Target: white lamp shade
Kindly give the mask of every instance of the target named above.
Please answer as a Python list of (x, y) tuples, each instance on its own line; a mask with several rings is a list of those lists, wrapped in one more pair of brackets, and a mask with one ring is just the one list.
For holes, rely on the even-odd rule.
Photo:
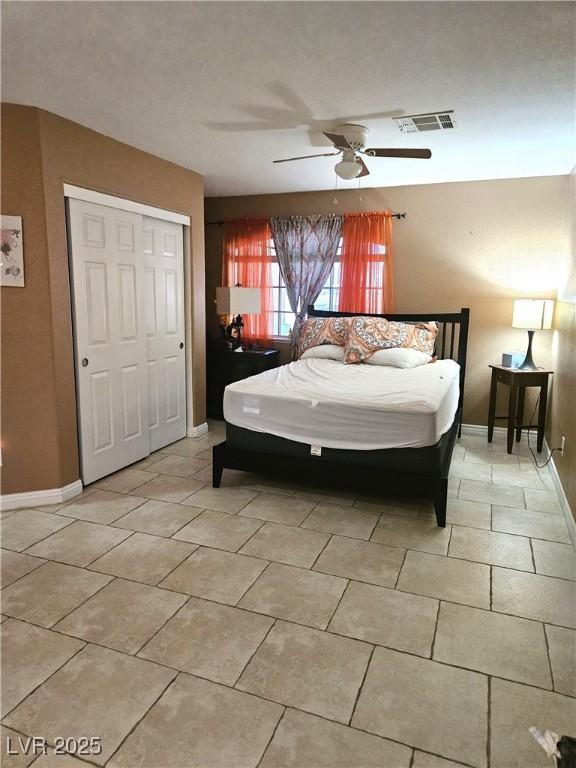
[(514, 303), (513, 320), (512, 327), (532, 330), (551, 329), (554, 304), (554, 300), (530, 299), (516, 299)]
[(260, 288), (233, 287), (216, 287), (216, 302), (218, 314), (256, 314), (260, 313)]

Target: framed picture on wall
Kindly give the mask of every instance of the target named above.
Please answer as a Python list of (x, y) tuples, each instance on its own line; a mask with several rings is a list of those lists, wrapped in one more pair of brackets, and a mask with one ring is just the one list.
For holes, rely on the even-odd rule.
[(1, 215), (0, 220), (1, 233), (0, 252), (0, 286), (24, 287), (24, 265), (23, 250), (22, 217)]

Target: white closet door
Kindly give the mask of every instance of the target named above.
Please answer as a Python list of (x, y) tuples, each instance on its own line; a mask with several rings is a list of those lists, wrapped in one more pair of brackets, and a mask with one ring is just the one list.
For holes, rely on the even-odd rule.
[(142, 253), (142, 215), (72, 199), (69, 203), (69, 227), (74, 305), (76, 366), (82, 480), (87, 484), (149, 454), (147, 371), (148, 356), (143, 304), (144, 292), (144, 267)]
[(186, 398), (185, 375), (183, 234), (183, 226), (154, 218), (145, 217), (143, 223), (143, 244), (145, 280), (145, 325), (148, 355), (148, 422), (150, 433), (150, 450), (154, 451), (186, 436)]

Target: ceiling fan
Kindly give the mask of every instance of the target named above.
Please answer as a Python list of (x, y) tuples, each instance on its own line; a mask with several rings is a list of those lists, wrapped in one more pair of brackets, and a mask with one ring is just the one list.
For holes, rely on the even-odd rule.
[(324, 153), (289, 158), (272, 161), (275, 163), (292, 162), (290, 161), (319, 157), (336, 156), (342, 154), (342, 160), (335, 165), (335, 172), (340, 178), (348, 180), (369, 175), (370, 172), (361, 155), (372, 157), (427, 159), (431, 158), (431, 151), (427, 149), (377, 148), (366, 148), (368, 129), (363, 126), (352, 124), (343, 124), (335, 127), (334, 132), (324, 132), (324, 134), (334, 145), (336, 152)]

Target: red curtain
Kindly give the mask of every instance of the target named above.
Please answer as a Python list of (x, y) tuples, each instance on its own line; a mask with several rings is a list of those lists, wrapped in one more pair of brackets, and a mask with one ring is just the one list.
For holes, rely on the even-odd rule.
[(243, 316), (244, 323), (243, 338), (252, 342), (269, 339), (272, 334), (273, 302), (271, 271), (271, 232), (267, 218), (224, 222), (223, 262), (222, 269), (222, 285), (231, 287), (239, 284), (244, 287), (261, 287), (261, 311), (259, 315), (249, 315)]
[(340, 301), (339, 306), (340, 311), (381, 314), (394, 311), (394, 303), (392, 233), (392, 214), (385, 212), (351, 214), (344, 217), (342, 237)]

